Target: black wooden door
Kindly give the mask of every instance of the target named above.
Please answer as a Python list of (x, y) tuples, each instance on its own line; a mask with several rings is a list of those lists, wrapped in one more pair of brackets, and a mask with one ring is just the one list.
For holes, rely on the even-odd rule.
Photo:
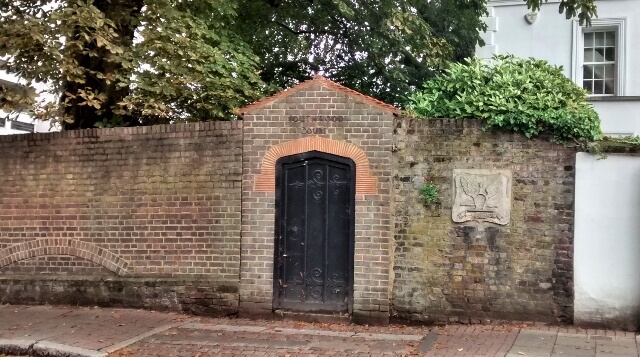
[(274, 275), (274, 308), (301, 311), (328, 312), (346, 312), (351, 310), (353, 285), (354, 213), (355, 185), (355, 166), (352, 160), (318, 152), (310, 152), (281, 158), (277, 163), (276, 174), (276, 232)]

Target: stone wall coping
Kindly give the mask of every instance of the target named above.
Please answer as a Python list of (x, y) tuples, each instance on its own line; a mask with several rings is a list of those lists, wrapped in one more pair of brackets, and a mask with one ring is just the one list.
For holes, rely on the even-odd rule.
[(147, 126), (104, 128), (97, 128), (74, 130), (65, 130), (57, 132), (21, 134), (13, 135), (4, 135), (0, 136), (0, 143), (7, 142), (18, 142), (40, 140), (71, 139), (82, 138), (91, 138), (114, 137), (133, 135), (141, 135), (161, 133), (170, 133), (196, 131), (241, 129), (244, 123), (238, 119), (234, 121), (216, 121), (185, 123), (166, 124)]

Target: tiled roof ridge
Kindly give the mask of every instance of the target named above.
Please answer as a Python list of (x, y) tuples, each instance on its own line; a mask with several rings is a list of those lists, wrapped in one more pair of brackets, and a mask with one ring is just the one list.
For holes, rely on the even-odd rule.
[(304, 81), (294, 86), (269, 97), (264, 98), (240, 109), (235, 112), (241, 116), (248, 112), (255, 110), (275, 101), (281, 99), (315, 84), (319, 83), (335, 90), (346, 94), (352, 97), (359, 99), (364, 102), (384, 111), (389, 112), (395, 115), (399, 115), (400, 111), (398, 108), (366, 95), (334, 82), (320, 75), (316, 75), (312, 79)]

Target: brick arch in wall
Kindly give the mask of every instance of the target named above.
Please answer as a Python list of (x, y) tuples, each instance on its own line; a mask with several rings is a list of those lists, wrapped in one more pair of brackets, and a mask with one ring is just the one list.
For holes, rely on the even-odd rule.
[(345, 142), (315, 136), (313, 137), (307, 137), (282, 143), (274, 146), (267, 150), (262, 160), (261, 171), (255, 180), (254, 190), (258, 192), (275, 192), (275, 183), (276, 163), (279, 158), (311, 151), (318, 151), (352, 159), (356, 166), (356, 194), (378, 194), (378, 183), (377, 178), (371, 175), (369, 161), (365, 152), (355, 145)]
[(120, 276), (127, 274), (128, 262), (116, 255), (94, 244), (73, 239), (57, 238), (44, 238), (30, 241), (10, 246), (0, 250), (0, 269), (19, 261), (39, 256), (54, 255), (64, 255), (75, 256), (92, 262), (102, 266)]

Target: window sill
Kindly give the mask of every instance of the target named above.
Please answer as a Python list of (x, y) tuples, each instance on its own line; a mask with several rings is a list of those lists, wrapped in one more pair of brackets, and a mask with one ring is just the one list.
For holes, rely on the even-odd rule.
[(591, 102), (610, 102), (629, 101), (640, 101), (640, 96), (590, 96), (587, 100)]

